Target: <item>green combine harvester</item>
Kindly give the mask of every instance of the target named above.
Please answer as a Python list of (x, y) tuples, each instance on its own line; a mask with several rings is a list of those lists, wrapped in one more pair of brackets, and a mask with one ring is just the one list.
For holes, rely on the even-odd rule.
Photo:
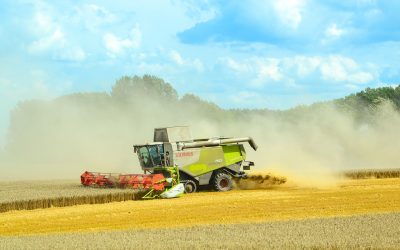
[(228, 191), (232, 189), (233, 185), (233, 178), (241, 179), (248, 177), (244, 171), (249, 169), (255, 164), (250, 161), (246, 161), (246, 152), (243, 143), (247, 142), (255, 150), (257, 150), (257, 146), (251, 137), (233, 138), (220, 137), (201, 139), (193, 139), (188, 126), (177, 126), (176, 127), (156, 128), (154, 131), (154, 139), (152, 143), (134, 145), (134, 150), (137, 154), (144, 174), (118, 174), (90, 172), (86, 171), (81, 176), (81, 183), (85, 186), (92, 186), (127, 187), (146, 191), (144, 198), (171, 198), (179, 196), (183, 193), (192, 193), (197, 191), (200, 187), (210, 188), (220, 191)]
[(163, 169), (167, 167), (177, 167), (179, 170), (179, 182), (183, 183), (185, 192), (188, 193), (196, 192), (199, 187), (211, 187), (218, 191), (228, 191), (232, 189), (232, 177), (239, 178), (246, 178), (246, 173), (242, 170), (248, 170), (255, 164), (250, 161), (246, 161), (246, 152), (243, 143), (248, 142), (253, 149), (257, 151), (257, 146), (251, 137), (235, 138), (221, 138), (193, 139), (188, 126), (176, 126), (176, 127), (158, 128), (154, 129), (154, 142), (142, 145), (134, 145), (134, 150), (138, 155), (141, 166), (145, 173), (161, 173), (168, 176), (168, 172)]

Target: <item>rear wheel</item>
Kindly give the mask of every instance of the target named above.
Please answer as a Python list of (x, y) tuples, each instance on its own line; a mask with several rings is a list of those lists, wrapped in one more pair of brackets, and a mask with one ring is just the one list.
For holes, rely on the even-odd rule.
[(185, 193), (193, 193), (197, 191), (197, 185), (194, 181), (190, 180), (188, 180), (184, 183)]
[(233, 185), (232, 180), (232, 176), (224, 172), (219, 172), (214, 176), (213, 181), (213, 183), (212, 183), (215, 190), (220, 191), (227, 191), (231, 190)]

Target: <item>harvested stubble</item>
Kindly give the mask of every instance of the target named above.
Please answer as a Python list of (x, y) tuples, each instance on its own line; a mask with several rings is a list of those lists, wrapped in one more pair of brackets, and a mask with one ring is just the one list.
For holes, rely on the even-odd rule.
[[(400, 213), (387, 213), (356, 216), (297, 220), (254, 223), (209, 225), (193, 226), (178, 228), (163, 228), (140, 230), (132, 229), (128, 230), (77, 232), (70, 233), (24, 236), (0, 237), (0, 245), (7, 249), (35, 249), (39, 246), (43, 249), (126, 249), (134, 248), (139, 249), (260, 249), (398, 249), (400, 242)], [(157, 235), (156, 241), (153, 236)]]
[(45, 234), (71, 232), (89, 232), (105, 230), (128, 229), (142, 230), (179, 228), (200, 225), (247, 223), (256, 223), (283, 220), (292, 220), (338, 216), (347, 216), (380, 213), (400, 212), (400, 179), (393, 178), (391, 179), (374, 179), (352, 180), (345, 181), (341, 186), (328, 189), (302, 188), (282, 185), (272, 190), (234, 190), (230, 192), (201, 192), (185, 196), (177, 199), (153, 200), (142, 202), (131, 201), (91, 205), (85, 205), (29, 211), (11, 211), (0, 215), (0, 235), (10, 235)]
[(112, 202), (131, 200), (137, 199), (139, 194), (133, 190), (93, 188), (86, 188), (73, 181), (26, 181), (22, 182), (0, 182), (0, 212), (4, 212), (12, 210), (29, 210), (41, 208), (58, 207), (86, 204), (98, 204)]
[(400, 176), (400, 169), (367, 169), (365, 170), (356, 170), (346, 171), (344, 172), (344, 176), (351, 179), (361, 179), (376, 178), (380, 179), (381, 178), (399, 178)]

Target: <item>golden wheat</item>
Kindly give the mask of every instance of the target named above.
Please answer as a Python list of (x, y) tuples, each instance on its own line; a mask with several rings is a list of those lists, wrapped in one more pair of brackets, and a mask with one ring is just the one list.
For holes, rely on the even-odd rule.
[(31, 211), (12, 211), (0, 214), (0, 235), (15, 235), (47, 233), (121, 229), (147, 229), (183, 227), (198, 225), (229, 224), (240, 223), (258, 223), (270, 221), (288, 220), (340, 216), (346, 216), (400, 211), (400, 179), (371, 179), (346, 181), (341, 187), (326, 189), (299, 188), (283, 185), (271, 190), (236, 190), (229, 192), (204, 192), (187, 195), (176, 199), (142, 201), (144, 202), (132, 201), (94, 205), (84, 205), (69, 207), (42, 209)]
[(86, 204), (98, 204), (119, 201), (133, 200), (138, 198), (138, 192), (128, 189), (117, 189), (95, 188), (85, 187), (74, 181), (69, 181), (62, 180), (58, 181), (30, 181), (8, 182), (0, 182), (0, 212), (4, 212), (12, 210), (29, 210), (41, 208), (58, 207)]
[(229, 225), (208, 225), (179, 228), (173, 228), (138, 230), (123, 230), (60, 234), (25, 236), (0, 237), (0, 245), (5, 249), (37, 249), (38, 245), (42, 249), (164, 249), (286, 249), (397, 249), (400, 244), (400, 240), (398, 236), (400, 225), (400, 213), (379, 214), (358, 216), (297, 220)]
[(343, 173), (345, 177), (352, 179), (356, 179), (377, 178), (399, 178), (400, 176), (400, 169), (367, 169), (365, 170), (356, 170), (346, 171)]

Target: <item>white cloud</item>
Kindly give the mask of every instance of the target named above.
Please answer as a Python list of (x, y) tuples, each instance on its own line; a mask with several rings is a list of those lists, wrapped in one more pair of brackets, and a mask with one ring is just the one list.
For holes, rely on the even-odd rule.
[(64, 33), (58, 28), (51, 33), (51, 34), (33, 42), (29, 47), (29, 51), (33, 53), (37, 53), (42, 52), (55, 47), (62, 47), (64, 46), (66, 42)]
[(29, 45), (28, 50), (31, 54), (41, 55), (42, 54), (50, 53), (54, 59), (58, 59), (72, 61), (83, 61), (86, 57), (86, 53), (82, 48), (75, 46), (70, 45), (67, 40), (64, 33), (60, 28), (56, 28), (55, 30), (48, 35), (41, 38), (33, 42)]
[(228, 69), (235, 72), (238, 77), (243, 77), (252, 79), (249, 86), (260, 87), (268, 83), (280, 83), (288, 87), (294, 87), (298, 88), (300, 83), (305, 80), (320, 83), (324, 82), (329, 83), (358, 84), (365, 84), (374, 80), (376, 74), (372, 66), (367, 63), (363, 67), (351, 58), (339, 55), (332, 55), (328, 56), (299, 56), (279, 58), (272, 58), (252, 57), (241, 61), (233, 58), (228, 58), (220, 59), (220, 62)]
[(258, 71), (257, 78), (260, 82), (264, 82), (265, 80), (270, 79), (274, 81), (278, 81), (282, 79), (284, 77), (283, 76), (279, 67), (279, 60), (275, 59), (268, 59), (265, 61), (260, 61), (258, 62), (259, 66)]
[(73, 47), (65, 49), (62, 53), (59, 54), (59, 59), (63, 60), (72, 61), (82, 61), (86, 59), (86, 54), (84, 50), (82, 48), (78, 47)]
[(142, 34), (139, 28), (136, 25), (136, 27), (132, 29), (128, 38), (121, 38), (110, 32), (111, 33), (106, 33), (103, 37), (104, 44), (107, 50), (108, 50), (107, 54), (111, 57), (114, 58), (121, 54), (127, 49), (134, 49), (138, 48), (141, 44)]
[(297, 29), (297, 28), (300, 24), (302, 20), (302, 9), (304, 5), (305, 4), (303, 0), (280, 0), (275, 2), (274, 1), (273, 6), (281, 22), (287, 26), (293, 29)]
[(234, 72), (239, 75), (249, 75), (253, 76), (253, 80), (250, 84), (255, 87), (259, 87), (270, 81), (279, 81), (283, 79), (283, 75), (279, 66), (280, 60), (273, 58), (263, 58), (255, 57), (247, 59), (240, 61), (230, 57), (228, 58), (221, 58), (220, 61), (223, 65)]
[(288, 68), (292, 68), (293, 67), (297, 68), (297, 75), (300, 77), (306, 77), (313, 73), (314, 71), (318, 69), (318, 68), (321, 63), (321, 58), (316, 56), (296, 56), (293, 58), (286, 58), (282, 61), (284, 61), (284, 65)]
[(331, 56), (325, 60), (320, 66), (320, 71), (323, 79), (331, 81), (342, 82), (348, 82), (356, 84), (363, 84), (372, 81), (375, 77), (369, 72), (362, 71), (357, 63), (353, 59), (341, 56)]
[(351, 82), (358, 83), (362, 84), (370, 82), (373, 80), (374, 80), (374, 76), (370, 73), (368, 72), (359, 72), (351, 74), (350, 73), (348, 80)]
[(201, 60), (197, 58), (195, 59), (194, 59), (192, 63), (194, 67), (194, 69), (195, 67), (197, 71), (202, 72), (204, 71), (204, 66)]
[(177, 64), (179, 65), (183, 65), (184, 63), (184, 61), (182, 57), (176, 50), (172, 50), (169, 54), (169, 55), (172, 60), (173, 61)]
[(173, 61), (176, 65), (178, 65), (182, 67), (194, 68), (199, 72), (205, 71), (204, 70), (204, 66), (202, 62), (199, 58), (192, 59), (188, 58), (183, 58), (181, 54), (177, 51), (175, 50), (171, 50), (168, 54), (169, 59)]
[(74, 32), (69, 32), (69, 36), (65, 30), (69, 23), (66, 23), (66, 16), (64, 16), (55, 9), (54, 9), (52, 5), (41, 2), (34, 3), (35, 10), (31, 18), (27, 24), (29, 30), (35, 38), (31, 40), (27, 47), (26, 47), (29, 53), (36, 56), (47, 57), (57, 60), (80, 61), (86, 59), (86, 53), (80, 46), (73, 42), (73, 38), (70, 34)]
[(246, 76), (252, 79), (249, 83), (250, 86), (259, 88), (267, 83), (281, 81), (284, 77), (280, 64), (281, 60), (274, 58), (268, 58), (254, 57), (242, 60), (241, 61), (230, 57), (228, 58), (220, 58), (219, 60), (222, 65), (230, 70), (235, 72), (238, 77)]
[(213, 5), (214, 3), (207, 0), (205, 1), (197, 1), (199, 0), (192, 1), (189, 0), (185, 1), (181, 1), (174, 3), (181, 5), (185, 10), (187, 16), (193, 19), (198, 23), (201, 22), (205, 22), (212, 19), (217, 16), (218, 12), (219, 12), (217, 7)]
[(36, 24), (32, 27), (33, 29), (31, 30), (35, 32), (39, 31), (41, 33), (46, 33), (51, 32), (52, 28), (53, 30), (54, 25), (53, 21), (50, 15), (41, 11), (39, 11), (35, 13), (33, 19), (33, 23)]
[(334, 23), (327, 27), (325, 31), (325, 36), (333, 38), (338, 38), (342, 36), (345, 32), (345, 30), (340, 28)]
[(320, 69), (322, 76), (325, 80), (344, 81), (346, 80), (348, 75), (346, 70), (342, 62), (341, 61), (334, 58), (332, 59), (331, 57), (331, 59), (321, 65)]
[(226, 64), (228, 68), (232, 69), (233, 71), (240, 72), (248, 72), (250, 69), (250, 65), (249, 65), (246, 63), (240, 63), (236, 60), (232, 58), (228, 58), (226, 59), (222, 59)]
[(112, 23), (117, 20), (117, 17), (107, 9), (105, 7), (94, 4), (84, 4), (84, 5), (76, 7), (76, 10), (75, 19), (76, 17), (79, 23), (83, 23), (86, 28), (91, 32), (95, 32), (99, 30), (101, 25), (105, 24)]

